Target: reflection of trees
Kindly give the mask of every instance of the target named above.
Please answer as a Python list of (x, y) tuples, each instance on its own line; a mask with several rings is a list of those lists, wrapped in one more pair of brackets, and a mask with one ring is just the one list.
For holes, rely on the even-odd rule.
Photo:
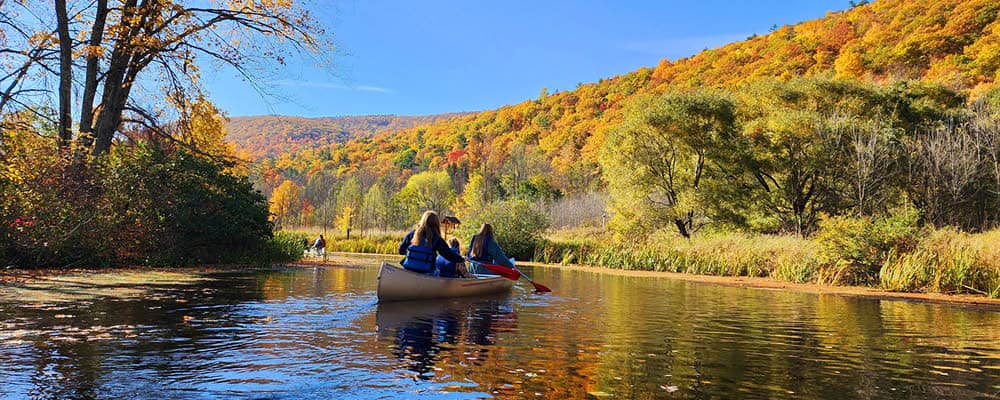
[[(223, 389), (253, 391), (257, 379), (287, 380), (293, 384), (276, 390), (297, 390), (304, 381), (330, 385), (367, 385), (344, 380), (344, 370), (373, 379), (372, 387), (392, 391), (414, 389), (474, 391), (504, 398), (586, 398), (588, 392), (606, 392), (618, 398), (972, 398), (995, 392), (1000, 340), (1000, 313), (947, 306), (756, 290), (551, 269), (525, 271), (542, 282), (558, 282), (561, 289), (557, 295), (374, 304), (375, 268), (273, 271), (214, 276), (218, 279), (187, 286), (153, 287), (144, 298), (120, 299), (100, 298), (58, 307), (0, 306), (0, 391), (50, 398), (127, 397), (138, 388), (147, 388), (141, 397), (175, 397), (180, 389), (219, 390), (221, 378), (233, 383)], [(399, 384), (400, 368), (420, 378)], [(663, 389), (669, 386), (680, 387), (674, 394)]]
[(268, 272), (261, 281), (261, 290), (265, 299), (270, 300), (281, 300), (291, 296), (322, 297), (330, 293), (346, 293), (370, 290), (376, 281), (377, 269), (344, 267), (340, 268), (316, 268), (302, 270), (296, 269), (280, 272)]
[[(660, 385), (680, 387), (674, 397), (707, 398), (743, 397), (860, 398), (970, 398), (995, 391), (995, 375), (981, 365), (995, 364), (999, 353), (982, 353), (981, 344), (998, 341), (1000, 314), (957, 311), (953, 306), (917, 304), (833, 296), (740, 289), (672, 281), (605, 277), (600, 289), (603, 299), (600, 314), (588, 317), (604, 321), (603, 350), (586, 390), (609, 393), (618, 398), (658, 398), (667, 394)], [(946, 388), (957, 383), (968, 388)]]
[(495, 342), (497, 332), (516, 329), (516, 316), (507, 297), (491, 297), (487, 298), (457, 299), (430, 301), (390, 303), (379, 304), (376, 319), (380, 336), (394, 338), (395, 344), (392, 354), (408, 362), (407, 369), (417, 373), (421, 379), (428, 379), (437, 362), (450, 358), (450, 352), (462, 345), (463, 351), (453, 356), (463, 358), (475, 365), (481, 365), (488, 359), (488, 355)]
[[(121, 391), (121, 395), (135, 396), (134, 389), (141, 387), (163, 387), (157, 383), (176, 379), (177, 366), (193, 360), (179, 360), (182, 354), (189, 353), (191, 344), (222, 335), (237, 335), (233, 330), (242, 324), (230, 317), (232, 305), (260, 299), (260, 292), (254, 280), (245, 281), (246, 285), (234, 285), (232, 280), (206, 280), (192, 286), (180, 286), (165, 284), (141, 284), (145, 294), (140, 298), (123, 298), (101, 297), (67, 303), (44, 304), (36, 307), (18, 306), (0, 307), (0, 317), (7, 322), (2, 328), (24, 332), (22, 345), (0, 342), (0, 359), (6, 366), (31, 364), (30, 384), (26, 394), (34, 398), (91, 398), (112, 395), (109, 390)], [(12, 370), (0, 372), (0, 381), (7, 379)], [(122, 372), (116, 367), (123, 364), (133, 366)], [(121, 284), (123, 288), (136, 284)]]

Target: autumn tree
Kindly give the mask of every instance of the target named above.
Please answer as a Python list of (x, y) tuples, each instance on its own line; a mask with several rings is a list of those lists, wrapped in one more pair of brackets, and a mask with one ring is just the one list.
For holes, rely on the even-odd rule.
[(362, 229), (368, 228), (362, 224), (359, 225), (358, 213), (362, 210), (363, 194), (360, 183), (357, 178), (352, 176), (340, 185), (340, 189), (337, 194), (336, 201), (337, 207), (336, 216), (336, 224), (339, 229), (346, 231), (351, 228), (356, 227)]
[(301, 189), (298, 185), (289, 180), (284, 180), (271, 194), (269, 210), (272, 216), (276, 226), (280, 227), (287, 223), (297, 211), (297, 207), (300, 203)]
[[(74, 138), (95, 154), (106, 154), (125, 123), (146, 126), (163, 135), (163, 119), (174, 120), (163, 107), (142, 104), (147, 99), (175, 99), (174, 104), (183, 104), (185, 98), (196, 98), (200, 92), (200, 67), (212, 62), (229, 67), (263, 92), (266, 73), (293, 54), (312, 54), (320, 57), (329, 44), (326, 33), (301, 3), (288, 1), (234, 0), (206, 3), (163, 0), (111, 0), (77, 1), (56, 0), (54, 7), (46, 1), (0, 2), (0, 24), (5, 25), (4, 45), (7, 51), (0, 53), (0, 64), (6, 68), (0, 82), (4, 90), (0, 112), (7, 112), (9, 107), (23, 107), (43, 110), (50, 97), (45, 85), (33, 85), (34, 79), (57, 75), (59, 80), (55, 118), (40, 110), (39, 115), (51, 119), (59, 131), (59, 143), (65, 147), (73, 138), (71, 106), (79, 104), (78, 135)], [(72, 93), (81, 97), (74, 102)]]
[(475, 175), (471, 176), (461, 195), (456, 198), (454, 206), (455, 211), (460, 215), (464, 217), (469, 216), (484, 208), (488, 203), (488, 195), (485, 180), (482, 175)]
[(388, 188), (380, 181), (376, 181), (367, 191), (364, 196), (363, 202), (366, 213), (368, 227), (383, 230), (388, 230), (393, 222), (395, 214), (399, 214), (393, 201), (392, 196)]

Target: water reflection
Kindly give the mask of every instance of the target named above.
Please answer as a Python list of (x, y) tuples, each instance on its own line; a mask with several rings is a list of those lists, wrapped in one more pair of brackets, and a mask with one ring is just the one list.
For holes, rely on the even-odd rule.
[(461, 355), (473, 365), (481, 365), (490, 356), (490, 347), (495, 344), (497, 333), (517, 329), (517, 317), (509, 296), (495, 297), (384, 303), (379, 304), (376, 313), (377, 332), (382, 340), (389, 338), (396, 343), (392, 353), (400, 359), (406, 361), (406, 368), (416, 373), (420, 379), (429, 379), (434, 376), (435, 362), (447, 357), (459, 345), (473, 346)]
[(129, 398), (515, 398), (828, 399), (996, 399), (1000, 394), (1000, 314), (997, 310), (726, 287), (557, 269), (537, 269), (525, 271), (557, 292), (541, 296), (520, 285), (509, 296), (375, 304), (377, 262), (350, 268), (320, 268), (202, 273), (170, 283), (159, 278), (120, 282), (74, 278), (68, 288), (37, 286), (12, 298), (0, 287), (0, 399)]

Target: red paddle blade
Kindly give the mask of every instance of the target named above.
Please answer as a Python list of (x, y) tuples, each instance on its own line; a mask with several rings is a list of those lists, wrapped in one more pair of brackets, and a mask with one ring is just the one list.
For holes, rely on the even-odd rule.
[(521, 274), (516, 270), (509, 268), (500, 265), (494, 264), (481, 263), (480, 265), (492, 272), (499, 275), (511, 280), (518, 280)]
[(536, 290), (536, 291), (545, 293), (550, 292), (552, 292), (552, 290), (545, 286), (541, 284), (537, 283), (533, 281), (530, 281)]

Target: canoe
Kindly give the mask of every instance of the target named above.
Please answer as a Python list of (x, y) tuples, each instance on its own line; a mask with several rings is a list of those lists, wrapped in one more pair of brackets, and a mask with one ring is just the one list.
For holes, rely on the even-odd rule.
[(377, 295), (379, 302), (433, 299), (472, 296), (504, 292), (510, 290), (514, 282), (498, 275), (474, 274), (475, 278), (448, 278), (436, 277), (406, 270), (398, 266), (383, 262), (380, 268), (378, 279)]

